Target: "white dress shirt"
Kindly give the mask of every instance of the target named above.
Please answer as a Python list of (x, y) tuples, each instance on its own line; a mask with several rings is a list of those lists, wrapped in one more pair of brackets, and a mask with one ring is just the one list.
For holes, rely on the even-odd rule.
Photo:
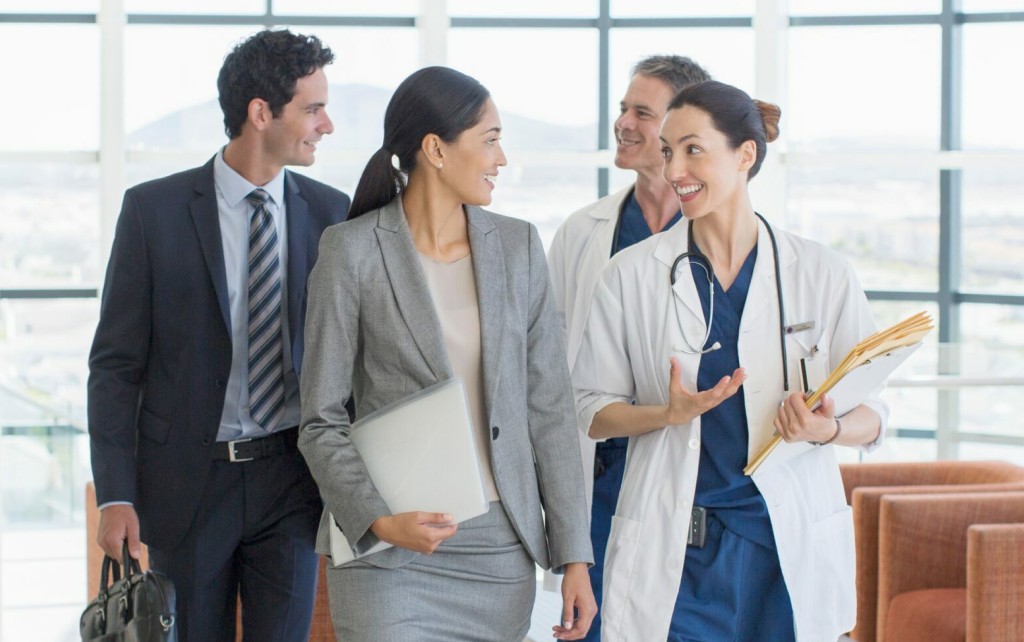
[(232, 340), (232, 364), (227, 383), (224, 405), (217, 441), (225, 441), (266, 436), (266, 432), (250, 417), (248, 384), (248, 241), (251, 217), (256, 209), (245, 199), (254, 189), (261, 188), (270, 195), (268, 206), (277, 229), (281, 271), (282, 334), (286, 405), (283, 417), (274, 431), (297, 427), (300, 416), (300, 402), (298, 380), (292, 363), (289, 326), (287, 281), (288, 249), (284, 188), (285, 174), (284, 170), (263, 186), (255, 186), (226, 164), (222, 149), (214, 160), (214, 176), (226, 275)]

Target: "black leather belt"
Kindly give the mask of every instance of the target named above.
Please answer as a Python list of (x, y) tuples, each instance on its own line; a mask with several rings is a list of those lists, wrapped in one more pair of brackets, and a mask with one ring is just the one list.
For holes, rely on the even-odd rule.
[(243, 439), (225, 442), (217, 442), (213, 452), (213, 458), (237, 463), (255, 460), (270, 456), (297, 451), (297, 445), (298, 427), (277, 431), (265, 437)]

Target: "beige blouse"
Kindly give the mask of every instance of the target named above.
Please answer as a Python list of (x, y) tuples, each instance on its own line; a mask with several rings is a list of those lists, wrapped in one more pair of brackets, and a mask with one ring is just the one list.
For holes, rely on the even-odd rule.
[(499, 496), (494, 479), (489, 450), (490, 436), (485, 407), (479, 309), (477, 290), (471, 255), (450, 263), (441, 263), (419, 253), (421, 263), (440, 324), (453, 374), (463, 379), (469, 403), (471, 419), (476, 433), (476, 444), (486, 495), (489, 502), (498, 500)]

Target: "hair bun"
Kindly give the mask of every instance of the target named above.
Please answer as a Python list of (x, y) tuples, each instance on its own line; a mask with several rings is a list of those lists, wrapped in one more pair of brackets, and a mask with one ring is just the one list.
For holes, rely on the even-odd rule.
[(765, 130), (766, 138), (766, 142), (770, 143), (774, 141), (778, 138), (780, 132), (779, 127), (779, 123), (781, 116), (781, 110), (777, 105), (755, 99), (754, 102), (761, 115)]

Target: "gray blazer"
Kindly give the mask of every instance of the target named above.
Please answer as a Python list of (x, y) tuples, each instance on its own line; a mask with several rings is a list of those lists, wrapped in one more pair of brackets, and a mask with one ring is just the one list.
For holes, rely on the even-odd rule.
[[(385, 207), (327, 229), (320, 241), (319, 259), (309, 278), (305, 357), (301, 381), (302, 415), (298, 444), (327, 504), (318, 534), (317, 551), (329, 555), (328, 513), (332, 513), (354, 550), (362, 553), (378, 541), (369, 529), (374, 519), (391, 513), (368, 476), (365, 466), (348, 437), (351, 425), (344, 405), (352, 394), (357, 418), (424, 388), (453, 377), (440, 326), (399, 197)], [(560, 569), (569, 562), (593, 562), (573, 397), (562, 336), (552, 298), (545, 255), (536, 229), (530, 223), (467, 205), (468, 229), (479, 300), (486, 411), (491, 425), (491, 462), (500, 498), (526, 550), (541, 567)], [(379, 567), (394, 568), (409, 562), (419, 553), (395, 547), (361, 559)]]

